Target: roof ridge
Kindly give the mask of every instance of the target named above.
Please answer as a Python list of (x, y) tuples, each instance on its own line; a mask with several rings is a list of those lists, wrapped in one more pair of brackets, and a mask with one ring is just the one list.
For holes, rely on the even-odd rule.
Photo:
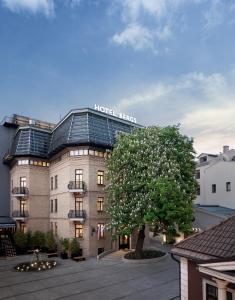
[(209, 231), (213, 230), (215, 228), (220, 226), (234, 218), (235, 220), (235, 215), (231, 215), (233, 216), (230, 216), (224, 220), (223, 219), (220, 223), (213, 225), (209, 226), (209, 227), (201, 232), (195, 234), (191, 236), (186, 238), (178, 243), (174, 245), (174, 247), (178, 248), (182, 248), (181, 247), (177, 247), (181, 244), (182, 244), (187, 241), (196, 237), (204, 234), (208, 232)]

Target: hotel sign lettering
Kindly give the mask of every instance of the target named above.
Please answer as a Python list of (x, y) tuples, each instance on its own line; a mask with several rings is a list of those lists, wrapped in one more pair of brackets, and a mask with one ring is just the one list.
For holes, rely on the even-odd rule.
[(135, 123), (137, 123), (137, 121), (135, 117), (132, 117), (128, 115), (122, 113), (118, 113), (112, 109), (102, 106), (95, 104), (94, 109), (101, 112), (114, 116), (118, 117), (125, 120)]

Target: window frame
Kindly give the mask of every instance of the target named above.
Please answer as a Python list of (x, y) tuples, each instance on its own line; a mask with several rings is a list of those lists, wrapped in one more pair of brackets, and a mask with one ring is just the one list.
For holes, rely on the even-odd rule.
[(81, 238), (79, 239), (83, 238), (84, 234), (84, 228), (83, 224), (75, 223), (74, 227), (75, 231), (75, 238)]
[(54, 202), (52, 198), (50, 201), (50, 213), (53, 213), (54, 211), (54, 203), (52, 202)]
[[(202, 278), (202, 290), (203, 300), (207, 300), (206, 287), (207, 284), (215, 287), (218, 289), (218, 287), (216, 283), (216, 282), (210, 280), (205, 278)], [(226, 288), (226, 291), (231, 293), (232, 295), (232, 299), (235, 299), (235, 290), (229, 289), (231, 288)]]
[(53, 175), (50, 179), (50, 190), (53, 190), (54, 188), (54, 180)]
[(58, 198), (54, 199), (54, 213), (57, 213), (58, 211), (58, 199), (56, 199)]
[(226, 192), (231, 192), (231, 182), (226, 182)]
[(54, 184), (55, 182), (54, 186), (56, 186), (53, 188), (57, 189), (58, 187), (58, 175), (55, 175), (54, 178)]
[(97, 199), (97, 212), (104, 212), (104, 197), (100, 196), (98, 196)]
[(216, 193), (216, 184), (212, 184), (211, 187), (211, 191), (212, 193)]
[(102, 170), (98, 170), (97, 173), (97, 185), (104, 185), (104, 171)]

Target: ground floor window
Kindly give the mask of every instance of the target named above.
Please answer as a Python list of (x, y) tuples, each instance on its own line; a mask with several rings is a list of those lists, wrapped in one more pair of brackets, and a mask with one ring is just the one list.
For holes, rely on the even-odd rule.
[(98, 255), (104, 252), (104, 248), (98, 248)]
[(25, 223), (20, 223), (20, 230), (24, 233), (28, 232), (27, 231), (27, 227)]
[(75, 237), (78, 238), (83, 238), (83, 225), (81, 224), (75, 224)]
[[(218, 300), (218, 289), (216, 285), (212, 284), (206, 283), (205, 290), (205, 296), (207, 296), (203, 299), (210, 300)], [(226, 300), (233, 300), (233, 293), (229, 291), (227, 291), (226, 294)]]
[(98, 241), (100, 238), (104, 238), (104, 223), (98, 223), (97, 226), (97, 233)]

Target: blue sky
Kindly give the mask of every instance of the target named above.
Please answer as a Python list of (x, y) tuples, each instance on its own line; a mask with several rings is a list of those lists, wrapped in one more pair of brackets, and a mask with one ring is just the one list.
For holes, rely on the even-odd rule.
[(215, 152), (221, 151), (223, 143), (235, 147), (235, 63), (234, 59), (235, 47), (235, 1), (225, 0), (0, 0), (0, 119), (7, 115), (17, 113), (55, 122), (71, 108), (93, 107), (95, 103), (104, 105), (135, 116), (140, 124), (157, 124), (164, 125), (181, 123), (182, 132), (195, 137), (195, 147), (198, 152), (210, 151)]

